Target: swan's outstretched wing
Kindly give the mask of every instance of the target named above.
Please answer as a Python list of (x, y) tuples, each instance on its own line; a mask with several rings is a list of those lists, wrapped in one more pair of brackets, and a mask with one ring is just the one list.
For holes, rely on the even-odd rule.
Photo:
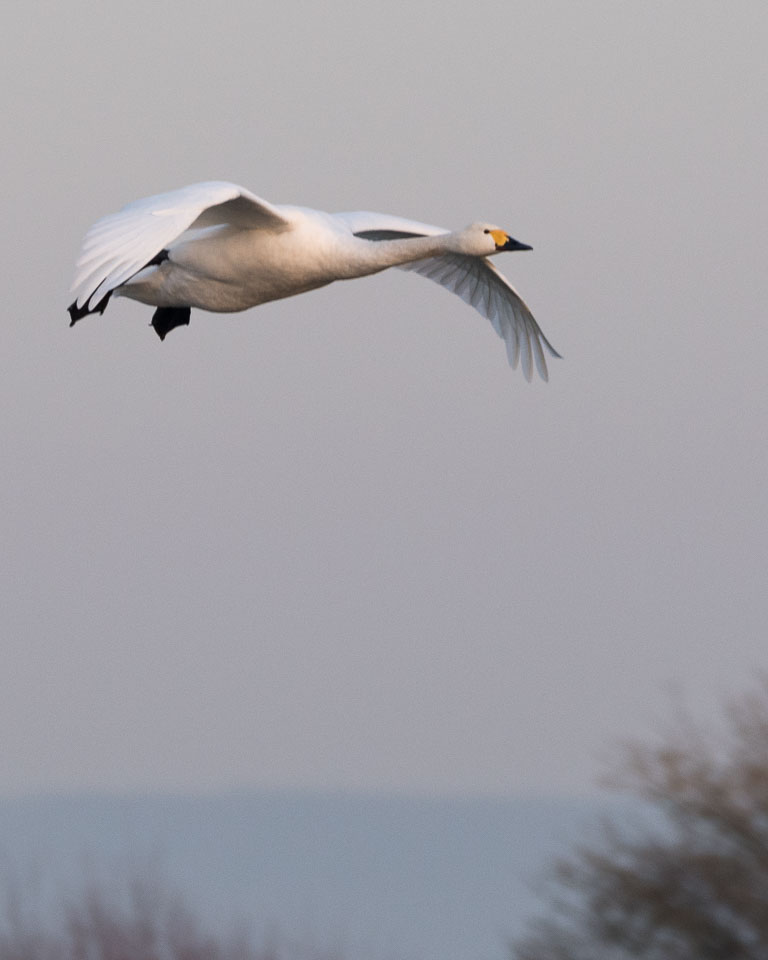
[(244, 229), (257, 228), (285, 229), (287, 222), (277, 209), (236, 184), (214, 181), (200, 183), (131, 203), (117, 213), (106, 216), (95, 223), (86, 235), (71, 290), (76, 296), (70, 311), (74, 321), (86, 313), (99, 309), (111, 292), (148, 264), (187, 229), (227, 224)]
[[(412, 271), (433, 280), (459, 296), (489, 320), (498, 334), (505, 342), (510, 365), (515, 368), (521, 359), (526, 379), (531, 380), (533, 362), (544, 381), (549, 380), (543, 346), (555, 357), (560, 356), (547, 340), (524, 301), (488, 258), (450, 253), (401, 265), (400, 269)], [(356, 236), (374, 241), (446, 233), (444, 229), (382, 214), (354, 212), (335, 215), (345, 222)]]
[(411, 236), (431, 236), (450, 233), (448, 229), (386, 214), (366, 211), (336, 213), (332, 215), (341, 221), (350, 229), (352, 233), (359, 236), (363, 235), (367, 239), (392, 239)]
[(497, 333), (505, 342), (510, 365), (514, 368), (521, 359), (525, 378), (531, 380), (533, 360), (542, 379), (549, 380), (543, 345), (554, 358), (559, 356), (539, 327), (527, 305), (489, 259), (455, 254), (439, 256), (402, 265), (401, 269), (414, 271), (435, 281), (458, 295), (490, 321)]

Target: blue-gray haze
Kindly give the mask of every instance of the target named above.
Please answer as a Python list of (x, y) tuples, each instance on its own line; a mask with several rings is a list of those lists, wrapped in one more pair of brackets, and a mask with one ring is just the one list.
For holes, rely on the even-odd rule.
[[(254, 794), (243, 791), (209, 796), (83, 796), (0, 799), (0, 903), (5, 904), (7, 884), (34, 928), (61, 931), (63, 904), (80, 904), (83, 890), (100, 890), (104, 898), (124, 910), (137, 878), (155, 890), (160, 913), (179, 896), (202, 926), (224, 940), (244, 929), (257, 947), (272, 942), (288, 960), (324, 956), (346, 960), (504, 960), (508, 939), (522, 933), (527, 919), (540, 911), (535, 892), (550, 857), (566, 852), (577, 837), (595, 836), (599, 805), (586, 800), (533, 798), (503, 800), (319, 794), (285, 792)], [(5, 910), (0, 908), (0, 930), (5, 926)]]

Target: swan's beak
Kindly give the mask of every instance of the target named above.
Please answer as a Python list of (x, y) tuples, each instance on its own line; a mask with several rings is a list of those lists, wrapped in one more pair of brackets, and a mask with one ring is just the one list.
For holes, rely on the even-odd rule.
[(507, 235), (505, 242), (497, 246), (497, 251), (514, 251), (530, 250), (534, 249), (530, 246), (514, 239)]

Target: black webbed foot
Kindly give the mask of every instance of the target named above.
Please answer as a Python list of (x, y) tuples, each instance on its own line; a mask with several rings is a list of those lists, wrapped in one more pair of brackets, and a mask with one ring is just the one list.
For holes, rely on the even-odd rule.
[(110, 290), (99, 302), (95, 307), (89, 307), (88, 301), (79, 308), (76, 301), (71, 304), (68, 308), (70, 319), (70, 328), (78, 321), (89, 314), (96, 313), (103, 314), (112, 293)]
[(155, 312), (152, 319), (151, 324), (162, 341), (169, 332), (176, 327), (183, 325), (188, 325), (190, 321), (190, 312), (191, 308), (187, 307), (174, 308), (170, 307), (160, 307)]
[[(113, 292), (113, 290), (109, 290), (95, 306), (89, 306), (90, 296), (82, 306), (78, 307), (77, 301), (73, 302), (67, 309), (70, 316), (70, 327), (87, 315), (95, 313), (103, 314)], [(169, 251), (163, 248), (150, 260), (141, 269), (146, 269), (146, 267), (159, 265), (169, 259)], [(170, 328), (181, 323), (189, 323), (188, 317), (186, 321), (178, 321), (171, 326), (167, 328), (163, 334), (160, 334), (161, 340)]]

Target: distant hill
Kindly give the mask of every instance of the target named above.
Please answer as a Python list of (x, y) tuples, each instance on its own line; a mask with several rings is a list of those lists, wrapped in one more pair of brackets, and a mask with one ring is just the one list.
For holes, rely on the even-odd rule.
[(225, 794), (186, 796), (48, 796), (0, 800), (0, 870), (38, 899), (44, 914), (54, 913), (63, 896), (89, 879), (123, 884), (130, 875), (157, 874), (173, 891), (183, 894), (196, 914), (218, 931), (246, 918), (257, 940), (282, 936), (303, 946), (338, 952), (352, 960), (504, 960), (506, 941), (538, 905), (530, 887), (554, 855), (565, 853), (586, 831), (595, 830), (606, 803), (581, 799), (528, 797), (505, 800), (416, 798), (382, 795), (234, 792)]

